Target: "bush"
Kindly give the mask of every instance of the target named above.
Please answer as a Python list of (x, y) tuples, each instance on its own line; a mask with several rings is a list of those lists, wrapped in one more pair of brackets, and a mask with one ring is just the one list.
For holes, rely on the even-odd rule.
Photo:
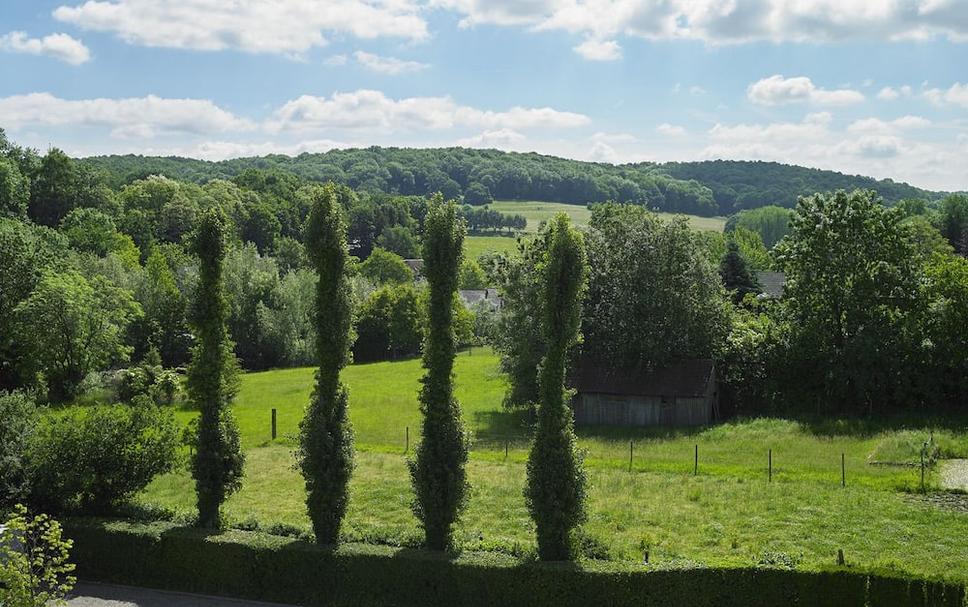
[(0, 605), (7, 607), (45, 607), (62, 603), (64, 597), (73, 587), (75, 578), (69, 574), (75, 569), (67, 560), (72, 541), (62, 539), (62, 530), (59, 523), (42, 514), (31, 518), (24, 506), (18, 505), (12, 515), (6, 520), (5, 527), (0, 533)]
[(893, 572), (885, 576), (852, 570), (813, 571), (753, 568), (692, 568), (657, 570), (630, 563), (524, 563), (507, 555), (465, 552), (458, 557), (431, 551), (345, 543), (338, 551), (294, 539), (241, 531), (212, 535), (203, 530), (180, 528), (171, 523), (136, 524), (119, 521), (87, 520), (67, 521), (67, 531), (75, 541), (74, 558), (84, 579), (307, 605), (369, 605), (478, 607), (504, 605), (528, 607), (563, 607), (595, 605), (645, 605), (773, 607), (777, 605), (882, 606), (964, 606), (965, 588), (958, 584), (912, 579)]
[(26, 499), (28, 491), (28, 478), (25, 459), (26, 451), (37, 422), (36, 404), (22, 392), (0, 392), (0, 465), (0, 508), (6, 507)]
[(136, 407), (116, 406), (99, 406), (47, 417), (39, 426), (29, 446), (28, 454), (32, 499), (38, 506), (57, 511), (73, 508), (103, 511), (119, 504), (146, 486), (157, 475), (171, 470), (175, 466), (179, 432), (172, 413), (148, 404)]

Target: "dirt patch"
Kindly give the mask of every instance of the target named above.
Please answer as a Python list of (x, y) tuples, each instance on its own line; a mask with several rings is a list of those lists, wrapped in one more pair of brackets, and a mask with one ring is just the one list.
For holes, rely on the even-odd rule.
[(912, 494), (907, 497), (913, 502), (924, 504), (940, 509), (964, 513), (968, 514), (968, 495), (956, 493), (938, 492), (922, 495)]

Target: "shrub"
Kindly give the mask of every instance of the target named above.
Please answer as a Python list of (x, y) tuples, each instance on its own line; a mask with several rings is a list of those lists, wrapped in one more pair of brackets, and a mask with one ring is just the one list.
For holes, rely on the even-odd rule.
[(526, 562), (500, 554), (466, 552), (455, 558), (420, 549), (395, 549), (382, 546), (346, 544), (337, 551), (292, 539), (236, 530), (215, 537), (201, 530), (179, 529), (172, 523), (133, 524), (120, 521), (70, 520), (67, 530), (75, 540), (74, 556), (80, 575), (87, 579), (306, 605), (368, 605), (482, 607), (509, 605), (524, 607), (565, 607), (595, 605), (675, 605), (679, 607), (760, 607), (790, 605), (897, 607), (963, 607), (965, 595), (962, 585), (908, 578), (894, 571), (882, 576), (855, 570), (806, 571), (771, 568), (690, 568), (659, 570), (628, 563), (555, 564)]
[(9, 393), (0, 392), (0, 463), (0, 507), (8, 506), (25, 499), (28, 492), (28, 477), (25, 459), (27, 447), (34, 430), (37, 420), (36, 406), (32, 399), (20, 392)]
[(73, 587), (75, 579), (71, 574), (75, 567), (67, 561), (72, 542), (63, 538), (60, 524), (46, 515), (30, 516), (24, 506), (18, 505), (11, 516), (6, 520), (5, 528), (0, 534), (0, 605), (7, 607), (46, 607), (63, 603), (63, 598)]
[(149, 404), (145, 406), (98, 406), (47, 417), (39, 426), (30, 444), (28, 455), (33, 501), (46, 509), (61, 510), (77, 507), (102, 511), (117, 505), (146, 486), (156, 475), (169, 471), (175, 466), (179, 432), (172, 413)]

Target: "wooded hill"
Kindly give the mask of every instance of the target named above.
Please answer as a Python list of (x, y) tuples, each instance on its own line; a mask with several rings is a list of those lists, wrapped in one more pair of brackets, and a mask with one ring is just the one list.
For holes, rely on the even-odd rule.
[(251, 168), (274, 169), (292, 173), (302, 178), (322, 182), (331, 180), (361, 190), (420, 195), (441, 191), (447, 198), (463, 196), (466, 203), (483, 204), (496, 199), (549, 201), (582, 204), (611, 200), (644, 204), (656, 210), (710, 216), (731, 214), (739, 210), (773, 204), (792, 208), (798, 196), (834, 190), (875, 189), (889, 205), (905, 198), (938, 199), (943, 194), (916, 188), (906, 184), (770, 162), (720, 161), (657, 164), (645, 163), (618, 165), (578, 161), (538, 154), (459, 148), (418, 149), (373, 147), (294, 156), (276, 155), (233, 159), (216, 162), (177, 157), (109, 156), (86, 158), (82, 162), (103, 169), (114, 188), (152, 174), (202, 183), (215, 178), (232, 178)]

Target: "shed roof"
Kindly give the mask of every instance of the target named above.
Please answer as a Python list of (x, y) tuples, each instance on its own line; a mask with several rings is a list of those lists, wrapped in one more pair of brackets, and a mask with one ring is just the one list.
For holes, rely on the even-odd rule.
[(579, 392), (621, 395), (683, 397), (695, 397), (704, 395), (714, 374), (714, 362), (710, 359), (690, 359), (676, 362), (660, 369), (632, 372), (611, 368), (605, 368), (598, 365), (580, 364), (572, 374), (573, 385)]
[(758, 281), (764, 294), (772, 298), (777, 298), (782, 296), (786, 281), (784, 272), (768, 271), (756, 271)]

